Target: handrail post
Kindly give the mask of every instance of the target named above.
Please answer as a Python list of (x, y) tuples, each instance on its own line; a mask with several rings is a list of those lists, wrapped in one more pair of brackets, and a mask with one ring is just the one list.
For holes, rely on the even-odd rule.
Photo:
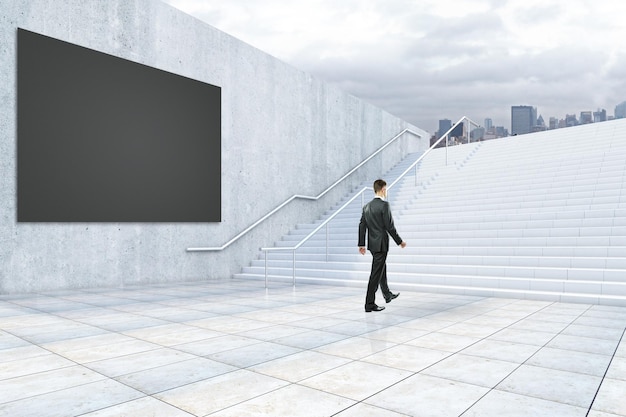
[(448, 139), (450, 139), (450, 136), (446, 135), (446, 166), (448, 166)]
[(328, 252), (329, 246), (329, 223), (326, 223), (325, 230), (326, 228), (326, 262), (328, 262), (329, 250)]
[(293, 286), (295, 289), (296, 281), (296, 249), (294, 249), (293, 252)]
[(265, 287), (267, 290), (268, 286), (268, 280), (267, 265), (268, 251), (264, 251), (265, 253)]

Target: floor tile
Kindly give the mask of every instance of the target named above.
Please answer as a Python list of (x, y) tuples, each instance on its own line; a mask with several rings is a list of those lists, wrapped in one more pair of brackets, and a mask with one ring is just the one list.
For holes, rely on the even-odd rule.
[(462, 354), (458, 354), (438, 362), (421, 372), (423, 374), (484, 387), (490, 388), (494, 387), (514, 371), (519, 365), (515, 363), (466, 355)]
[(613, 355), (618, 345), (618, 340), (597, 339), (589, 337), (573, 336), (562, 334), (553, 339), (546, 345), (549, 347), (567, 350), (572, 350), (582, 352), (594, 353), (602, 355)]
[(310, 331), (306, 328), (287, 325), (279, 325), (281, 324), (238, 333), (238, 335), (243, 337), (260, 340), (261, 341), (272, 341), (284, 337), (288, 337)]
[(489, 337), (490, 339), (520, 344), (524, 344), (542, 347), (556, 336), (556, 334), (522, 329), (513, 329), (509, 327), (502, 330)]
[(523, 330), (549, 333), (554, 335), (562, 332), (571, 322), (571, 320), (566, 322), (552, 321), (547, 321), (532, 317), (529, 317), (518, 322), (509, 327), (514, 330)]
[(312, 330), (305, 332), (296, 334), (275, 339), (273, 342), (303, 349), (311, 349), (338, 341), (346, 339), (350, 336), (346, 336), (348, 335), (318, 330)]
[(541, 348), (537, 346), (521, 344), (496, 340), (490, 338), (482, 340), (470, 346), (463, 350), (463, 354), (486, 358), (512, 362), (521, 364), (527, 360), (537, 352)]
[[(25, 347), (29, 346), (30, 342), (18, 337), (8, 333), (0, 330), (0, 350), (2, 350), (20, 347)], [(1, 328), (1, 323), (0, 326)]]
[(303, 380), (298, 384), (348, 398), (353, 400), (360, 401), (395, 384), (411, 375), (411, 372), (400, 370), (363, 362), (352, 362), (308, 379)]
[(615, 356), (620, 357), (626, 358), (626, 337), (624, 336), (622, 336), (622, 338), (615, 352)]
[(608, 371), (606, 375), (607, 378), (616, 379), (626, 381), (626, 357), (616, 356), (612, 358), (610, 366)]
[(71, 367), (75, 365), (75, 363), (65, 358), (54, 354), (49, 353), (44, 355), (40, 355), (12, 361), (0, 362), (0, 380), (3, 380), (57, 369)]
[(323, 345), (315, 348), (316, 351), (345, 358), (349, 358), (355, 360), (363, 358), (372, 354), (389, 348), (396, 344), (380, 340), (371, 339), (364, 337), (352, 337), (328, 344)]
[(389, 417), (406, 417), (406, 415), (393, 412), (393, 411), (379, 407), (362, 403), (358, 403), (346, 409), (333, 416), (340, 417), (382, 417), (380, 416)]
[(271, 323), (233, 316), (218, 316), (205, 319), (186, 322), (187, 325), (208, 329), (224, 333), (232, 334), (261, 328), (270, 327)]
[(279, 358), (291, 355), (300, 352), (301, 349), (270, 342), (261, 342), (256, 344), (215, 353), (207, 356), (207, 358), (241, 368), (245, 368)]
[(239, 348), (260, 343), (262, 342), (255, 339), (239, 336), (225, 335), (223, 336), (215, 337), (178, 345), (174, 346), (176, 349), (199, 356), (206, 356), (220, 352)]
[(16, 377), (0, 381), (1, 402), (10, 402), (40, 395), (64, 389), (91, 383), (107, 379), (106, 377), (93, 371), (86, 370), (80, 366), (73, 366)]
[(412, 329), (404, 327), (394, 326), (389, 326), (363, 334), (362, 337), (370, 339), (374, 339), (394, 343), (403, 343), (425, 335), (430, 332), (426, 330), (416, 329)]
[(600, 389), (592, 407), (594, 410), (622, 416), (626, 416), (626, 399), (625, 395), (626, 391), (626, 381), (605, 378), (602, 382)]
[(479, 341), (479, 338), (467, 336), (450, 334), (438, 332), (433, 332), (407, 342), (407, 344), (436, 350), (443, 350), (453, 353), (464, 349)]
[(382, 329), (388, 327), (384, 324), (367, 322), (361, 322), (357, 321), (355, 322), (350, 322), (338, 324), (323, 328), (322, 330), (329, 332), (350, 336), (357, 336), (366, 334), (376, 330)]
[(501, 329), (501, 326), (489, 325), (470, 324), (466, 322), (457, 323), (440, 330), (439, 332), (449, 334), (464, 336), (480, 339), (485, 338), (497, 332)]
[(617, 417), (615, 416), (622, 417), (615, 414), (609, 413), (605, 413), (600, 411), (592, 410), (594, 409), (590, 410), (586, 417)]
[(462, 417), (573, 417), (586, 417), (587, 413), (587, 408), (577, 407), (561, 403), (513, 393), (496, 390), (492, 390), (464, 413)]
[(74, 350), (67, 351), (59, 354), (75, 362), (84, 364), (86, 363), (100, 361), (117, 357), (122, 356), (159, 349), (161, 347), (155, 344), (138, 340), (130, 340), (114, 344), (108, 344), (100, 346), (95, 346)]
[(54, 331), (39, 333), (23, 337), (25, 339), (32, 343), (40, 344), (51, 343), (58, 341), (63, 341), (110, 333), (103, 328), (100, 328), (92, 326), (82, 325), (82, 326), (64, 330), (62, 331)]
[(351, 361), (348, 359), (313, 351), (303, 351), (291, 355), (252, 366), (247, 369), (263, 374), (295, 383), (302, 380), (325, 372), (346, 364)]
[(245, 370), (238, 370), (232, 372), (156, 394), (153, 396), (191, 414), (204, 416), (227, 408), (290, 384), (287, 382)]
[(154, 329), (145, 329), (129, 331), (123, 334), (134, 338), (139, 339), (162, 346), (170, 347), (187, 343), (191, 343), (218, 337), (225, 336), (220, 332), (185, 325), (180, 323), (172, 327), (168, 326), (168, 328), (161, 331)]
[(477, 386), (421, 374), (417, 374), (396, 384), (388, 389), (365, 400), (366, 404), (377, 406), (383, 405), (392, 411), (410, 416), (429, 417), (447, 417), (460, 415), (488, 392), (487, 388)]
[(318, 330), (340, 324), (350, 323), (350, 321), (348, 320), (338, 318), (334, 318), (323, 316), (317, 317), (311, 317), (301, 320), (289, 323), (293, 326), (302, 327), (314, 330)]
[(144, 393), (149, 394), (153, 394), (173, 389), (197, 382), (209, 379), (238, 370), (238, 368), (229, 365), (204, 358), (197, 358), (189, 360), (126, 374), (115, 378), (115, 379)]
[(309, 315), (300, 313), (276, 310), (262, 310), (260, 311), (254, 311), (236, 314), (235, 317), (247, 318), (253, 320), (265, 322), (272, 324), (285, 324), (294, 322), (311, 317)]
[(122, 375), (159, 367), (196, 358), (196, 356), (191, 354), (168, 348), (160, 348), (145, 352), (141, 352), (103, 360), (87, 363), (86, 367), (109, 377), (113, 378)]
[(217, 417), (274, 417), (278, 416), (301, 417), (309, 417), (313, 414), (319, 416), (332, 416), (356, 402), (346, 398), (306, 387), (295, 385), (290, 385), (233, 406), (211, 415)]
[(591, 353), (568, 350), (556, 349), (547, 347), (540, 350), (525, 363), (527, 364), (547, 368), (572, 372), (580, 374), (592, 375), (600, 377), (604, 375), (611, 360), (610, 356)]
[(0, 370), (3, 364), (30, 358), (35, 358), (39, 356), (45, 356), (50, 355), (51, 352), (38, 346), (31, 344), (27, 344), (23, 346), (4, 348), (0, 348)]
[(589, 313), (585, 315), (578, 318), (573, 324), (576, 325), (581, 325), (585, 326), (598, 327), (606, 329), (614, 329), (623, 330), (624, 326), (624, 322), (626, 322), (626, 318), (624, 314), (611, 315), (609, 314)]
[(527, 365), (523, 365), (496, 387), (499, 390), (515, 393), (585, 408), (589, 408), (601, 381), (600, 377), (585, 375), (569, 372)]
[(83, 414), (82, 417), (112, 417), (129, 416), (172, 417), (193, 417), (193, 415), (163, 402), (150, 397), (144, 397), (105, 408), (89, 413)]
[(384, 366), (415, 372), (419, 372), (443, 360), (452, 354), (446, 351), (436, 350), (424, 348), (418, 346), (404, 345), (398, 345), (376, 353), (362, 359), (363, 362), (373, 363)]
[(113, 332), (108, 332), (100, 335), (90, 336), (61, 341), (45, 343), (41, 346), (48, 350), (62, 355), (68, 352), (81, 350), (82, 349), (95, 349), (102, 346), (113, 345), (136, 341), (133, 338), (125, 335)]
[(423, 330), (431, 332), (435, 332), (455, 324), (456, 322), (452, 321), (442, 320), (436, 320), (429, 317), (420, 318), (404, 322), (399, 325), (402, 328), (408, 328), (412, 329)]
[(143, 394), (127, 386), (112, 380), (107, 379), (100, 381), (67, 388), (54, 390), (44, 394), (5, 404), (0, 404), (0, 415), (27, 417), (39, 417), (48, 415), (69, 416), (77, 416), (92, 411), (140, 398)]
[[(623, 328), (607, 327), (602, 327), (599, 323), (595, 323), (592, 325), (573, 324), (564, 329), (562, 333), (564, 335), (581, 336), (590, 338), (612, 340), (619, 340), (624, 330)], [(624, 320), (623, 324), (626, 323)]]

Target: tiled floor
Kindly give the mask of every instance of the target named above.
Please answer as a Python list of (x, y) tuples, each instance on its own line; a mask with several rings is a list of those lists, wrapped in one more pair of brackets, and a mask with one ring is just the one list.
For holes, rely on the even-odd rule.
[(507, 299), (404, 292), (382, 312), (363, 312), (365, 288), (274, 285), (267, 291), (260, 282), (230, 281), (225, 282), (176, 284), (130, 288), (56, 292), (38, 295), (0, 296), (0, 416), (169, 416), (339, 416), (343, 417), (394, 416), (494, 416), (576, 416), (605, 417), (626, 416), (626, 308)]

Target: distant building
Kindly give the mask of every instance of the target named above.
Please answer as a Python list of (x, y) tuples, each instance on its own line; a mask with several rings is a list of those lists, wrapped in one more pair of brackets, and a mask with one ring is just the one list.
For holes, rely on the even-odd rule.
[(491, 118), (485, 118), (484, 123), (484, 128), (488, 131), (493, 128), (493, 122)]
[(593, 113), (593, 121), (594, 123), (598, 122), (602, 122), (607, 121), (607, 117), (606, 110), (604, 109), (599, 109)]
[(580, 124), (588, 124), (593, 123), (592, 111), (581, 111), (580, 116)]
[(511, 134), (513, 135), (526, 134), (532, 132), (534, 127), (537, 125), (537, 108), (530, 106), (511, 106)]
[(485, 138), (486, 130), (484, 127), (477, 127), (470, 132), (470, 140), (473, 142), (480, 141), (484, 139)]
[(539, 115), (536, 122), (535, 126), (533, 126), (531, 132), (536, 132), (548, 130), (547, 129), (544, 119), (541, 115)]
[(571, 115), (567, 114), (565, 118), (565, 127), (570, 127), (575, 126), (579, 124), (577, 119), (576, 116), (577, 115)]
[(452, 126), (452, 121), (448, 119), (442, 119), (440, 120), (439, 121), (439, 128), (437, 137), (440, 137), (444, 135)]
[(559, 128), (559, 119), (558, 119), (555, 117), (550, 117), (549, 122), (549, 126), (547, 127), (551, 130)]
[(615, 109), (615, 117), (616, 119), (621, 118), (626, 118), (626, 101), (624, 101), (616, 106)]

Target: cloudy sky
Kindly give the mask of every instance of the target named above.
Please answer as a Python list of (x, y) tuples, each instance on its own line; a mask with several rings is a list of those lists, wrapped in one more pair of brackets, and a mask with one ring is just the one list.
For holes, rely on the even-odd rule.
[(246, 0), (164, 0), (169, 4), (328, 83), (384, 109), (432, 133), (436, 132), (440, 118), (455, 121), (465, 115), (482, 125), (485, 118), (491, 118), (494, 124), (510, 129), (511, 105), (532, 105), (547, 123), (551, 116), (561, 118), (587, 110), (605, 109), (611, 117), (616, 105), (626, 100), (626, 2), (614, 0)]

